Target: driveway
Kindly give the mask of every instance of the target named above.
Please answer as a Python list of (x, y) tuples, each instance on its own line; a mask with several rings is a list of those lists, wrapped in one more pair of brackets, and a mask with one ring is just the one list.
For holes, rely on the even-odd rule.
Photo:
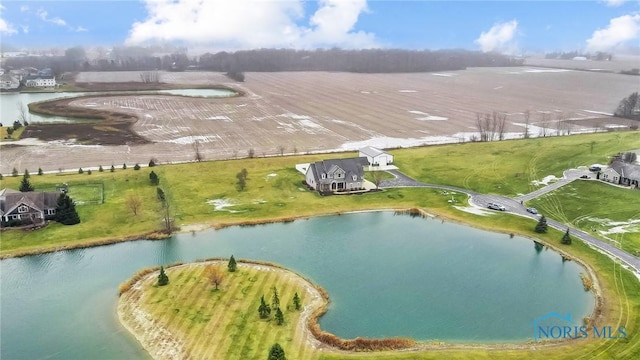
[[(387, 171), (396, 177), (393, 179), (382, 180), (380, 184), (380, 188), (418, 187), (444, 189), (468, 194), (470, 198), (469, 202), (473, 205), (486, 209), (489, 202), (501, 204), (506, 208), (505, 212), (538, 220), (541, 215), (535, 215), (527, 212), (523, 202), (549, 192), (573, 181), (584, 175), (594, 179), (595, 175), (587, 170), (572, 169), (564, 172), (563, 178), (555, 183), (546, 186), (531, 193), (518, 197), (514, 199), (499, 195), (481, 194), (473, 191), (452, 186), (423, 183), (409, 177), (397, 170)], [(572, 236), (581, 240), (597, 250), (604, 253), (613, 258), (620, 260), (630, 267), (640, 280), (640, 258), (632, 255), (583, 231), (564, 224), (551, 219), (547, 218), (547, 222), (549, 226), (563, 232), (569, 228)], [(586, 179), (582, 181), (590, 181)]]

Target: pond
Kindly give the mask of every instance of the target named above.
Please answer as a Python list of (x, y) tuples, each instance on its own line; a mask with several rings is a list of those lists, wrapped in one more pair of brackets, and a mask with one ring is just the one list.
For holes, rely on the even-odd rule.
[[(26, 107), (29, 103), (63, 98), (76, 97), (86, 95), (117, 94), (165, 94), (198, 97), (229, 97), (237, 94), (231, 90), (221, 89), (176, 89), (174, 90), (136, 91), (93, 92), (89, 93), (83, 92), (54, 92), (32, 93), (3, 93), (0, 97), (0, 122), (5, 126), (12, 124), (15, 120), (19, 119), (21, 107)], [(52, 116), (43, 116), (31, 113), (26, 115), (29, 122), (50, 123), (72, 122), (78, 120), (64, 117)]]
[(575, 320), (590, 315), (594, 305), (593, 294), (584, 291), (579, 275), (583, 269), (573, 261), (563, 262), (559, 254), (550, 250), (537, 250), (529, 239), (484, 231), (454, 223), (444, 223), (439, 220), (397, 216), (390, 212), (369, 212), (336, 216), (319, 217), (287, 223), (228, 228), (191, 234), (179, 234), (167, 240), (129, 242), (95, 248), (66, 251), (1, 261), (1, 359), (29, 358), (81, 359), (94, 358), (139, 358), (147, 355), (119, 324), (115, 314), (118, 285), (142, 267), (213, 257), (236, 257), (276, 262), (309, 278), (326, 289), (332, 300), (328, 313), (321, 319), (321, 328), (344, 338), (406, 336), (421, 340), (442, 340), (452, 342), (518, 342), (533, 338), (533, 320), (550, 312), (571, 313)]

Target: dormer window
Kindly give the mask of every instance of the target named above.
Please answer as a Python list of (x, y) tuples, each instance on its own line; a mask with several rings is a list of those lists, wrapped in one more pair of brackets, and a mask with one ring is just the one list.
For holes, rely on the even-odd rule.
[(356, 181), (357, 179), (357, 175), (353, 175), (352, 177), (353, 181)]
[(321, 176), (322, 179), (326, 179), (326, 173), (322, 173)]
[(18, 212), (20, 213), (24, 213), (28, 212), (28, 207), (24, 205), (20, 205), (22, 206), (18, 207)]

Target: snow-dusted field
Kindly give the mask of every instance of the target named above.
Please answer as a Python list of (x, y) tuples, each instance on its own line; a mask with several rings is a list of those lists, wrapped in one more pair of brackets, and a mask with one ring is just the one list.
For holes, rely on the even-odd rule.
[[(152, 156), (163, 162), (194, 160), (194, 140), (205, 159), (217, 159), (247, 156), (248, 149), (253, 149), (255, 156), (326, 151), (341, 149), (350, 150), (366, 145), (385, 147), (411, 146), (469, 140), (476, 130), (476, 114), (497, 111), (507, 113), (506, 138), (523, 137), (526, 110), (530, 112), (529, 133), (534, 136), (596, 131), (628, 126), (628, 121), (609, 117), (622, 98), (637, 90), (637, 77), (607, 73), (546, 69), (531, 67), (511, 67), (507, 68), (476, 68), (444, 73), (388, 74), (372, 74), (303, 72), (247, 73), (245, 83), (233, 83), (220, 74), (200, 72), (160, 73), (160, 81), (179, 84), (224, 84), (242, 91), (246, 96), (231, 98), (193, 98), (163, 95), (141, 95), (86, 98), (74, 101), (72, 106), (119, 111), (136, 115), (138, 120), (131, 129), (155, 144), (95, 148), (78, 146), (71, 148), (62, 143), (36, 144), (2, 149), (3, 160), (0, 169), (5, 175), (13, 168), (34, 170), (41, 167), (45, 170), (128, 163), (147, 163)], [(80, 73), (77, 81), (139, 81), (139, 72), (108, 73)]]

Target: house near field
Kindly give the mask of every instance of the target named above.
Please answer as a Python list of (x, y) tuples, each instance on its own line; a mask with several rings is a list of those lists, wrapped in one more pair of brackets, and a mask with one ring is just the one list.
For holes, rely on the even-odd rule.
[(56, 86), (56, 81), (54, 75), (30, 75), (23, 78), (23, 82), (26, 87), (49, 88)]
[(364, 172), (363, 167), (369, 164), (366, 157), (359, 157), (357, 158), (331, 159), (320, 161), (310, 164), (306, 171), (305, 176), (307, 185), (317, 191), (322, 193), (343, 192), (359, 191), (364, 189)]
[(599, 177), (601, 180), (612, 183), (625, 186), (629, 186), (636, 189), (640, 188), (640, 165), (626, 163), (621, 160), (614, 160), (610, 165), (610, 166), (602, 171)]
[(369, 146), (359, 149), (359, 157), (366, 157), (370, 166), (386, 166), (393, 163), (393, 155), (390, 154), (382, 150)]
[(37, 224), (52, 219), (55, 215), (58, 200), (60, 193), (56, 192), (32, 191), (34, 192), (21, 192), (7, 188), (0, 190), (0, 215), (2, 226), (17, 224)]
[(5, 90), (12, 90), (16, 89), (20, 86), (20, 82), (17, 78), (7, 73), (0, 76), (0, 89)]

